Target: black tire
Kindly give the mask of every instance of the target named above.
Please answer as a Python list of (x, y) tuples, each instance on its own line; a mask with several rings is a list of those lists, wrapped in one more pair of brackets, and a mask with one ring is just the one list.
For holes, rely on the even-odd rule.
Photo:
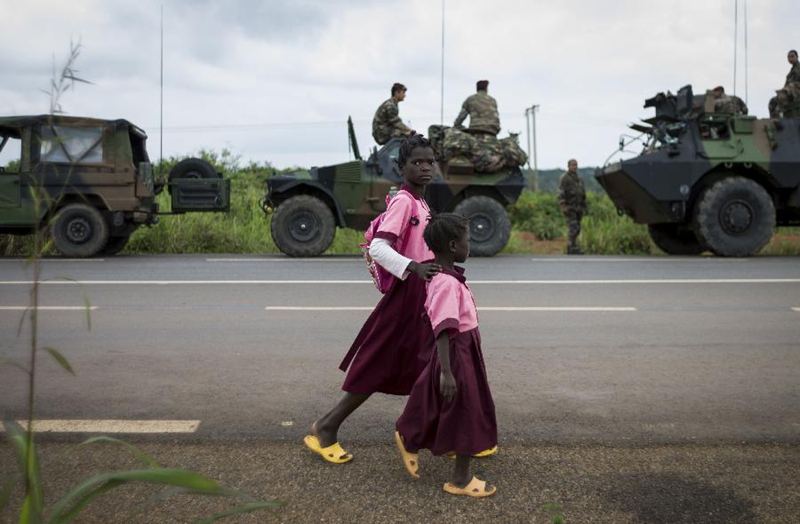
[(776, 213), (771, 197), (761, 185), (752, 180), (741, 177), (732, 176), (715, 183), (705, 191), (697, 206), (695, 217), (697, 234), (701, 242), (707, 245), (716, 255), (730, 257), (745, 257), (754, 255), (768, 243), (773, 234), (776, 218)]
[(122, 236), (114, 236), (110, 237), (105, 247), (100, 251), (100, 255), (105, 256), (113, 256), (117, 254), (124, 249), (130, 238), (130, 235), (126, 235)]
[(209, 179), (220, 178), (220, 176), (211, 164), (199, 158), (189, 158), (181, 161), (173, 167), (169, 174), (169, 180), (177, 178), (202, 179)]
[(672, 255), (698, 255), (707, 250), (706, 246), (700, 242), (695, 233), (689, 228), (683, 225), (677, 224), (663, 223), (665, 224), (652, 224), (648, 225), (648, 230), (651, 238), (658, 248), (666, 253)]
[(507, 212), (501, 203), (489, 196), (474, 196), (465, 199), (456, 206), (453, 212), (469, 218), (470, 236), (470, 256), (487, 257), (494, 256), (505, 247), (510, 237), (511, 225)]
[(321, 200), (313, 196), (299, 195), (288, 199), (280, 204), (274, 212), (271, 223), (271, 234), (278, 248), (285, 254), (292, 257), (311, 257), (320, 255), (330, 246), (334, 239), (336, 226), (333, 214), (328, 206)]
[(89, 205), (81, 203), (67, 205), (58, 211), (52, 223), (51, 232), (53, 240), (55, 246), (62, 255), (67, 257), (84, 258), (95, 256), (105, 247), (109, 239), (109, 227), (107, 222), (100, 211)]

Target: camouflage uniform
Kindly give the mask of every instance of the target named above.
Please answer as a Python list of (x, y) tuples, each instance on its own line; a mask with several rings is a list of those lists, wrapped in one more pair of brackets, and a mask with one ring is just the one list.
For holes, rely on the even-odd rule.
[(496, 135), (500, 132), (500, 123), (496, 100), (485, 91), (479, 91), (466, 99), (459, 114), (454, 123), (454, 127), (460, 128), (468, 114), (470, 117), (469, 130), (472, 132)]
[(721, 113), (737, 115), (741, 114), (746, 116), (748, 113), (748, 108), (744, 102), (740, 97), (727, 95), (724, 94), (715, 100), (714, 107), (714, 113)]
[(784, 87), (778, 94), (769, 101), (769, 108), (770, 118), (777, 118), (781, 116), (788, 117), (795, 117), (800, 116), (800, 61), (792, 67), (787, 75)]
[(558, 197), (561, 210), (565, 217), (568, 227), (568, 254), (583, 254), (577, 240), (581, 229), (581, 221), (587, 210), (586, 195), (583, 181), (577, 173), (567, 171), (560, 177)]
[(405, 136), (411, 133), (411, 129), (403, 123), (399, 116), (399, 109), (398, 104), (392, 97), (380, 105), (375, 114), (373, 121), (373, 129), (372, 133), (375, 140), (379, 145), (384, 145), (392, 138)]

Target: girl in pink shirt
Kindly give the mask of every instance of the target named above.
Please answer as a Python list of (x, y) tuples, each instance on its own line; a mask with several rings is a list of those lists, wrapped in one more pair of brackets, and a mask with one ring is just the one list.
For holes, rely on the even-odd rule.
[(434, 153), (428, 141), (422, 135), (416, 134), (404, 139), (399, 151), (398, 164), (405, 182), (396, 196), (390, 201), (382, 221), (370, 245), (369, 251), (374, 260), (397, 278), (366, 321), (340, 366), (347, 374), (342, 388), (346, 393), (335, 408), (312, 424), (312, 434), (305, 437), (304, 441), (307, 447), (319, 454), (328, 462), (341, 463), (349, 462), (353, 457), (338, 444), (338, 430), (343, 421), (375, 392), (397, 395), (408, 395), (427, 362), (434, 345), (433, 334), (423, 312), (426, 295), (425, 283), (442, 268), (432, 263), (433, 255), (423, 239), (423, 232), (431, 214), (430, 210), (423, 197), (427, 185), (437, 171)]
[(418, 449), (429, 449), (433, 455), (456, 454), (456, 461), (451, 481), (443, 486), (448, 493), (473, 497), (485, 497), (495, 494), (496, 488), (469, 474), (471, 456), (494, 448), (497, 444), (497, 428), (494, 404), (488, 382), (481, 350), (476, 306), (462, 268), (454, 265), (465, 261), (469, 253), (469, 235), (468, 220), (461, 216), (447, 213), (434, 216), (424, 231), (424, 239), (435, 255), (435, 262), (441, 265), (443, 271), (433, 277), (427, 285), (427, 296), (425, 307), (436, 341), (437, 351), (432, 354), (426, 367), (414, 385), (405, 409), (396, 424), (395, 438), (406, 468), (413, 477), (418, 478)]

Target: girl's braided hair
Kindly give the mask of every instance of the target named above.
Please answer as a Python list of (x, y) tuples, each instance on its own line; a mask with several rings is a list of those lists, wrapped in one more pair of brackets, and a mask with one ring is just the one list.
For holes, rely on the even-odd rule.
[(403, 139), (400, 146), (397, 160), (398, 166), (404, 166), (415, 148), (432, 148), (430, 142), (421, 134), (415, 133)]
[(457, 240), (463, 237), (468, 231), (468, 218), (454, 213), (440, 213), (432, 216), (423, 233), (423, 239), (433, 253), (442, 253), (447, 251), (450, 240)]

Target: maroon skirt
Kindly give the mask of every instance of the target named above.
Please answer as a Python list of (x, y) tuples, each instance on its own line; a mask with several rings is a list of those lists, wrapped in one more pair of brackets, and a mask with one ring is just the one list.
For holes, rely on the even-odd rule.
[(435, 344), (432, 329), (424, 308), (426, 297), (426, 282), (413, 273), (404, 280), (397, 280), (391, 289), (384, 296), (366, 321), (340, 366), (347, 374), (342, 389), (348, 393), (369, 394), (377, 392), (396, 395), (408, 395), (420, 374), (427, 364)]
[(440, 364), (437, 351), (433, 353), (428, 364), (416, 382), (403, 413), (396, 423), (396, 428), (402, 436), (408, 449), (429, 449), (434, 456), (452, 452), (463, 455), (472, 455), (491, 448), (497, 445), (497, 428), (494, 404), (488, 382), (481, 350), (479, 328), (458, 334), (450, 343), (450, 357), (451, 369), (456, 380), (457, 392), (453, 400), (445, 403), (440, 393)]

